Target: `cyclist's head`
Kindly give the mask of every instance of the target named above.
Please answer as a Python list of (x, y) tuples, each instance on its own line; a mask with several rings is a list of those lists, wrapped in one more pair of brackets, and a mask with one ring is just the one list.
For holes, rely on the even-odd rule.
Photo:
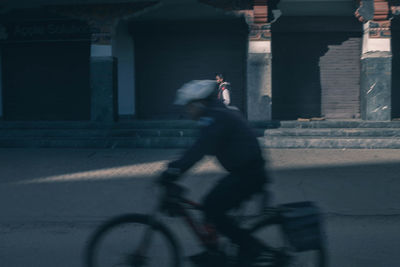
[(213, 98), (216, 90), (216, 82), (212, 80), (194, 80), (185, 84), (179, 89), (177, 91), (175, 100), (174, 104), (183, 106), (195, 101), (207, 100)]
[(185, 84), (179, 89), (177, 91), (175, 101), (174, 103), (177, 105), (186, 106), (186, 110), (192, 118), (196, 119), (201, 116), (204, 111), (208, 101), (215, 98), (216, 86), (216, 81), (212, 80), (194, 80)]

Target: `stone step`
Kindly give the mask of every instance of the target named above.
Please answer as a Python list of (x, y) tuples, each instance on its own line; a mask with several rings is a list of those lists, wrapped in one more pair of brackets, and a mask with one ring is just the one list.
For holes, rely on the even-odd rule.
[(295, 137), (351, 137), (391, 137), (396, 138), (400, 137), (400, 128), (279, 128), (277, 129), (266, 129), (264, 132), (264, 136), (277, 137), (286, 137), (290, 136)]
[[(137, 148), (185, 148), (194, 142), (199, 133), (198, 125), (194, 122), (182, 120), (178, 121), (133, 121), (108, 124), (92, 122), (0, 122), (0, 147), (69, 147), (92, 148), (111, 148), (116, 147)], [(400, 148), (400, 122), (374, 122), (352, 121), (313, 121), (309, 122), (287, 121), (280, 122), (252, 123), (261, 145), (267, 148)], [(354, 128), (350, 126), (359, 126)]]
[(327, 120), (325, 121), (309, 121), (305, 122), (299, 121), (283, 121), (277, 122), (278, 127), (274, 127), (276, 128), (333, 128), (400, 128), (400, 121), (372, 121), (350, 120), (346, 121), (338, 120)]
[(132, 121), (126, 121), (110, 123), (95, 122), (89, 121), (0, 121), (0, 129), (153, 129), (157, 128), (168, 129), (197, 128), (197, 124), (195, 121), (187, 120), (159, 120), (136, 120)]
[[(194, 129), (199, 128), (198, 124), (194, 121), (188, 120), (134, 120), (132, 121), (124, 121), (112, 123), (105, 123), (86, 121), (15, 121), (0, 121), (0, 129)], [(276, 121), (269, 122), (250, 122), (251, 125), (256, 128), (275, 128), (279, 127), (280, 122)]]
[(113, 138), (89, 137), (85, 138), (79, 137), (50, 137), (46, 138), (34, 137), (29, 138), (25, 137), (8, 138), (0, 137), (0, 147), (7, 148), (82, 148), (188, 148), (196, 139), (193, 137), (141, 137), (129, 138), (125, 137)]
[(103, 138), (122, 137), (193, 137), (197, 137), (199, 133), (198, 129), (6, 129), (2, 128), (4, 129), (0, 129), (0, 137), (39, 137), (43, 138), (54, 137), (79, 137), (83, 138), (90, 137), (98, 138), (103, 137)]
[(260, 137), (258, 139), (262, 147), (267, 148), (320, 148), (343, 149), (400, 149), (400, 138), (384, 137), (377, 137), (373, 138), (363, 137), (364, 138), (356, 137), (297, 137), (283, 136), (279, 137), (270, 136)]
[[(156, 128), (169, 129), (189, 129), (198, 127), (196, 122), (189, 120), (135, 120), (131, 121), (123, 121), (112, 123), (105, 123), (86, 121), (0, 121), (0, 129), (152, 129)], [(270, 129), (277, 128), (400, 128), (400, 121), (391, 121), (383, 122), (354, 120), (344, 121), (326, 120), (328, 121), (311, 121), (307, 122), (295, 121), (279, 121), (257, 122), (250, 122), (251, 125), (256, 128), (266, 128)]]
[[(28, 147), (32, 148), (45, 147), (70, 148), (186, 148), (195, 142), (196, 137), (104, 137), (88, 137), (84, 138), (80, 137), (49, 137), (45, 138), (37, 137), (8, 137), (10, 138), (0, 137), (0, 147)], [(383, 149), (385, 148), (396, 149), (400, 148), (400, 138), (386, 138), (382, 137), (378, 138), (338, 137), (259, 137), (258, 139), (262, 147), (267, 148), (354, 148)]]

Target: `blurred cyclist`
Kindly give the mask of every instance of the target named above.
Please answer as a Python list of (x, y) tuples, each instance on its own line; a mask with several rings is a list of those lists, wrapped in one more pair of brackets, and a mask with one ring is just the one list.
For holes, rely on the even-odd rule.
[(189, 82), (177, 91), (175, 104), (184, 106), (191, 118), (198, 121), (202, 127), (198, 140), (177, 160), (169, 163), (161, 178), (162, 182), (175, 181), (187, 170), (206, 155), (214, 155), (229, 174), (222, 178), (217, 184), (206, 196), (204, 200), (204, 211), (207, 221), (213, 223), (219, 232), (230, 238), (233, 242), (239, 245), (241, 250), (248, 260), (244, 266), (264, 266), (259, 264), (266, 247), (259, 241), (237, 225), (226, 213), (236, 207), (256, 193), (261, 191), (264, 185), (268, 180), (264, 167), (265, 163), (259, 144), (249, 125), (239, 112), (231, 109), (215, 98), (215, 89), (217, 85), (215, 81), (207, 80)]

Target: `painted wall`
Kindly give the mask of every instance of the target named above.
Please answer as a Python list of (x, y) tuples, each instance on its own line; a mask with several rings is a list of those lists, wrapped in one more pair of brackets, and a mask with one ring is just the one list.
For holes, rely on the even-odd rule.
[(135, 115), (135, 76), (134, 61), (135, 63), (134, 54), (134, 45), (132, 37), (128, 30), (127, 26), (124, 22), (120, 22), (116, 28), (115, 35), (113, 39), (113, 56), (117, 58), (118, 70), (118, 111), (119, 115)]

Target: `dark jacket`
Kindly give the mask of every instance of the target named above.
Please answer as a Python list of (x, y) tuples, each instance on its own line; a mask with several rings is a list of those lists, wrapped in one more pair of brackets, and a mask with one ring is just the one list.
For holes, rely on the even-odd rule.
[(179, 160), (170, 163), (168, 167), (179, 169), (181, 173), (185, 172), (205, 155), (214, 155), (225, 169), (231, 173), (241, 173), (256, 169), (260, 170), (264, 168), (264, 161), (259, 144), (251, 128), (243, 117), (238, 111), (232, 110), (218, 101), (214, 101), (208, 106), (204, 116), (198, 122), (203, 125), (200, 136), (193, 146), (187, 150)]

